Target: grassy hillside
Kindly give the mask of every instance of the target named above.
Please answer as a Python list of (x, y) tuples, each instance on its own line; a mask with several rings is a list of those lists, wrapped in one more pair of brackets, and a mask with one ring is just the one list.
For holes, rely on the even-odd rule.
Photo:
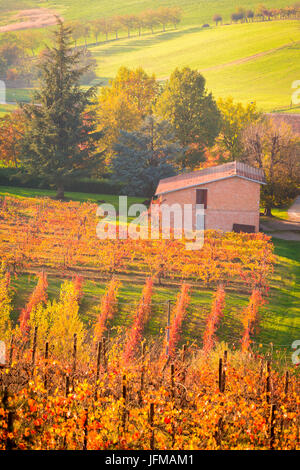
[(93, 19), (98, 16), (111, 16), (120, 14), (137, 13), (149, 8), (157, 8), (161, 6), (178, 6), (182, 8), (184, 14), (183, 25), (192, 25), (201, 24), (205, 22), (212, 22), (212, 16), (216, 13), (221, 14), (226, 22), (230, 19), (230, 14), (234, 11), (236, 6), (246, 7), (247, 9), (254, 8), (260, 3), (262, 3), (268, 7), (272, 7), (277, 8), (292, 4), (294, 1), (282, 0), (266, 0), (262, 2), (255, 0), (241, 0), (236, 3), (229, 0), (128, 0), (124, 1), (120, 0), (90, 0), (83, 4), (81, 0), (61, 0), (57, 2), (53, 0), (46, 1), (30, 0), (0, 0), (0, 11), (4, 12), (13, 11), (20, 9), (45, 7), (53, 9), (60, 13), (67, 19)]
[[(107, 84), (122, 64), (131, 67), (141, 66), (149, 72), (154, 72), (159, 79), (165, 80), (175, 67), (187, 65), (201, 70), (206, 77), (208, 87), (216, 97), (225, 97), (229, 95), (242, 102), (256, 101), (264, 111), (290, 110), (292, 90), (291, 83), (300, 78), (300, 64), (298, 59), (300, 44), (300, 32), (299, 21), (289, 20), (215, 26), (212, 21), (213, 14), (217, 12), (223, 16), (225, 23), (229, 20), (230, 14), (236, 7), (230, 0), (166, 0), (162, 2), (157, 0), (133, 0), (109, 2), (108, 0), (91, 0), (82, 7), (82, 2), (69, 0), (41, 2), (30, 0), (0, 0), (0, 11), (2, 11), (2, 24), (7, 14), (7, 20), (11, 21), (12, 10), (24, 8), (43, 7), (52, 8), (68, 19), (92, 19), (98, 17), (137, 12), (150, 8), (157, 8), (162, 5), (180, 5), (183, 11), (183, 19), (178, 30), (169, 30), (164, 33), (156, 30), (154, 36), (145, 31), (140, 38), (134, 32), (132, 38), (125, 38), (126, 32), (120, 32), (120, 39), (116, 42), (111, 34), (107, 43), (103, 42), (97, 46), (89, 46), (98, 63), (97, 72), (100, 84)], [(8, 90), (7, 102), (28, 98), (28, 90)], [(294, 3), (288, 0), (266, 0), (266, 6), (279, 7)], [(260, 2), (256, 0), (242, 1), (237, 4), (252, 9)], [(212, 28), (204, 29), (200, 26), (208, 21)], [(12, 108), (1, 105), (0, 114)], [(300, 107), (295, 107), (291, 111), (299, 113)], [(93, 43), (95, 38), (91, 37), (88, 42)], [(100, 41), (104, 41), (104, 37), (100, 37)]]
[(98, 61), (98, 74), (105, 85), (115, 74), (121, 64), (130, 67), (142, 66), (149, 72), (154, 72), (158, 78), (165, 79), (176, 66), (182, 66), (186, 65), (200, 69), (207, 79), (208, 88), (212, 90), (216, 97), (232, 95), (236, 99), (243, 101), (256, 101), (261, 108), (268, 111), (290, 105), (292, 92), (291, 85), (293, 81), (300, 77), (300, 64), (298, 59), (300, 46), (300, 34), (299, 21), (275, 21), (268, 23), (241, 24), (216, 27), (206, 30), (198, 27), (190, 28), (139, 38), (123, 39), (90, 48)]

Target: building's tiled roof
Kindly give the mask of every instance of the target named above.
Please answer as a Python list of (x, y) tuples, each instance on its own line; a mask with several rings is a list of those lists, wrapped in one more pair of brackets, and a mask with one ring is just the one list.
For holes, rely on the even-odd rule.
[(179, 175), (174, 177), (167, 178), (160, 180), (159, 184), (156, 191), (156, 195), (162, 194), (207, 183), (214, 181), (236, 176), (263, 184), (265, 183), (265, 179), (263, 170), (252, 167), (243, 163), (234, 161), (232, 162), (217, 166), (211, 167), (201, 170)]
[(267, 113), (266, 116), (270, 118), (276, 123), (278, 124), (283, 122), (290, 126), (292, 129), (293, 133), (294, 133), (300, 136), (300, 114), (295, 114), (275, 113)]

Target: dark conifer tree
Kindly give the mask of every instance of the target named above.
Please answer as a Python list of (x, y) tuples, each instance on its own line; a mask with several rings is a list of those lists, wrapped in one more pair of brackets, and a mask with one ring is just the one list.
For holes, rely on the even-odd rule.
[(26, 129), (23, 141), (22, 152), (22, 166), (27, 173), (44, 179), (57, 188), (57, 198), (63, 198), (65, 182), (67, 178), (87, 175), (91, 168), (97, 164), (100, 156), (95, 150), (95, 140), (100, 137), (95, 131), (95, 123), (94, 114), (89, 107), (95, 94), (95, 88), (84, 89), (80, 88), (80, 79), (88, 68), (80, 66), (82, 52), (72, 50), (70, 46), (71, 42), (71, 30), (58, 19), (58, 27), (55, 34), (53, 47), (47, 47), (39, 64), (41, 74), (39, 90), (34, 94), (34, 103), (22, 105), (26, 118)]

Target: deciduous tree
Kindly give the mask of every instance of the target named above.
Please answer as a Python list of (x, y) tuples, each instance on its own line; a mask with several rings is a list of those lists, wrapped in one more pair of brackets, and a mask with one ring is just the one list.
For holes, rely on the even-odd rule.
[(211, 93), (206, 90), (205, 83), (205, 79), (201, 73), (186, 67), (181, 70), (177, 68), (171, 75), (162, 94), (160, 96), (157, 103), (156, 109), (158, 113), (171, 122), (176, 136), (182, 146), (186, 149), (181, 163), (182, 167), (195, 167), (199, 162), (204, 160), (204, 151), (205, 147), (213, 145), (215, 139), (219, 133), (221, 122), (221, 117), (215, 101)]
[(244, 152), (243, 161), (264, 170), (267, 184), (263, 189), (262, 194), (262, 199), (265, 209), (265, 215), (271, 216), (271, 211), (274, 206), (286, 203), (296, 195), (300, 184), (300, 166), (299, 162), (300, 142), (299, 138), (293, 134), (291, 129), (286, 123), (278, 124), (271, 120), (267, 119), (256, 124), (251, 124), (245, 131), (243, 137)]

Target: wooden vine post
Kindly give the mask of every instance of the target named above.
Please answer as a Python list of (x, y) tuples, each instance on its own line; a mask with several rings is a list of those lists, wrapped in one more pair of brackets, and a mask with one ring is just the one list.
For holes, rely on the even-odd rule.
[(36, 356), (37, 338), (38, 327), (36, 326), (35, 325), (34, 332), (33, 340), (32, 355), (31, 365), (32, 367), (32, 373), (34, 372)]
[(272, 450), (274, 449), (275, 437), (275, 419), (276, 405), (274, 404), (272, 404), (270, 410), (270, 427), (269, 436), (270, 442), (269, 440), (270, 446), (270, 450)]
[(95, 386), (94, 397), (95, 401), (97, 400), (98, 392), (98, 384), (100, 373), (101, 355), (102, 347), (102, 343), (99, 341), (97, 345), (97, 360), (96, 369)]
[(89, 409), (85, 408), (84, 425), (84, 433), (83, 448), (81, 449), (86, 450), (87, 450), (88, 438), (88, 410)]
[(225, 389), (225, 379), (226, 381), (225, 371), (223, 367), (223, 359), (221, 358), (219, 358), (219, 374), (218, 381), (219, 391), (223, 393)]
[(144, 376), (145, 370), (144, 366), (145, 356), (145, 342), (143, 342), (142, 345), (142, 354), (141, 358), (142, 362), (141, 369), (140, 388), (139, 393), (139, 400), (140, 406), (142, 403), (142, 396), (144, 388)]
[(107, 342), (105, 336), (102, 340), (102, 345), (103, 361), (103, 365), (106, 372), (107, 370)]
[(155, 446), (154, 426), (154, 414), (155, 410), (154, 407), (154, 403), (150, 403), (149, 416), (150, 435), (150, 450), (154, 450)]
[(123, 401), (122, 420), (122, 427), (124, 433), (125, 431), (126, 422), (127, 410), (126, 406), (127, 396), (127, 391), (126, 380), (126, 376), (124, 373), (122, 380), (122, 397)]
[(45, 365), (44, 384), (44, 388), (47, 389), (48, 381), (47, 368), (48, 364), (49, 350), (49, 344), (47, 341), (45, 344), (45, 351), (44, 355)]
[(78, 334), (74, 333), (73, 340), (73, 350), (72, 357), (73, 361), (72, 368), (72, 376), (73, 388), (74, 386), (74, 381), (76, 372), (77, 362), (77, 335)]
[(266, 379), (266, 400), (269, 405), (271, 398), (271, 365), (270, 361), (267, 361)]
[(167, 321), (166, 338), (166, 356), (168, 359), (169, 355), (169, 351), (170, 333), (170, 327), (171, 309), (171, 300), (168, 300), (167, 303), (168, 308), (167, 313)]
[(175, 370), (174, 363), (172, 363), (170, 369), (170, 378), (171, 392), (171, 396), (173, 400), (175, 396), (175, 389), (174, 376)]

